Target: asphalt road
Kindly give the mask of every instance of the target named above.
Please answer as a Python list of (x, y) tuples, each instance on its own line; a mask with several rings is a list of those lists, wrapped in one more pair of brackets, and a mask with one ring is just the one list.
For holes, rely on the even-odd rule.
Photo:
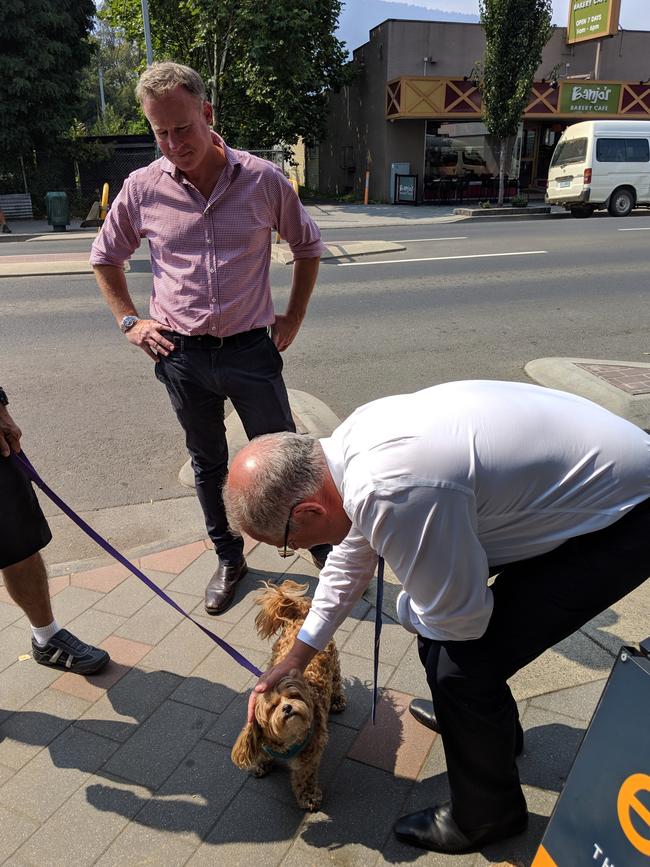
[[(650, 211), (627, 219), (553, 220), (481, 224), (460, 222), (413, 228), (390, 227), (325, 232), (324, 240), (388, 239), (406, 244), (404, 252), (322, 263), (317, 289), (297, 341), (284, 355), (287, 386), (316, 394), (342, 418), (361, 403), (386, 394), (413, 390), (445, 380), (468, 378), (527, 379), (522, 369), (530, 359), (548, 356), (578, 356), (635, 361), (649, 361), (648, 251), (650, 247)], [(8, 391), (14, 416), (24, 430), (24, 447), (50, 486), (79, 510), (99, 518), (110, 508), (113, 541), (123, 548), (194, 536), (200, 516), (191, 492), (178, 483), (177, 474), (186, 457), (182, 435), (162, 386), (155, 380), (149, 359), (122, 339), (89, 274), (73, 276), (4, 278), (0, 280), (0, 382)], [(50, 563), (95, 556), (93, 550), (56, 518), (52, 523), (62, 540), (51, 545)], [(51, 241), (0, 245), (0, 256), (37, 253), (87, 250), (89, 241)], [(150, 276), (145, 248), (136, 255), (128, 279), (137, 308), (146, 313)], [(271, 277), (276, 307), (283, 310), (290, 289), (291, 267), (273, 264)], [(56, 516), (57, 508), (45, 503), (46, 514)]]

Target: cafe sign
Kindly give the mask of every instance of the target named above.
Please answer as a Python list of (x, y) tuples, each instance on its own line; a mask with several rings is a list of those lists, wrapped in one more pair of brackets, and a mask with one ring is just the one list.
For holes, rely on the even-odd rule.
[(567, 29), (567, 44), (571, 44), (615, 35), (618, 30), (621, 0), (569, 0), (569, 21)]
[(617, 115), (619, 111), (621, 84), (616, 84), (588, 81), (562, 81), (559, 102), (559, 113), (571, 115)]

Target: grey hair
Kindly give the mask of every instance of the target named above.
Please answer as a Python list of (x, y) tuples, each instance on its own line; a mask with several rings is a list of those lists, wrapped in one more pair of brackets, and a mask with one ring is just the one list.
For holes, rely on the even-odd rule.
[(145, 98), (158, 99), (166, 95), (177, 87), (182, 86), (202, 104), (207, 98), (204, 84), (199, 74), (193, 68), (171, 61), (153, 63), (141, 75), (135, 90), (135, 95), (141, 106)]
[(245, 490), (234, 490), (226, 484), (223, 490), (223, 498), (230, 527), (235, 532), (249, 532), (280, 539), (284, 532), (290, 511), (297, 503), (314, 495), (319, 491), (324, 481), (326, 464), (322, 450), (317, 439), (311, 436), (285, 432), (255, 437), (256, 453), (260, 458), (257, 472)]

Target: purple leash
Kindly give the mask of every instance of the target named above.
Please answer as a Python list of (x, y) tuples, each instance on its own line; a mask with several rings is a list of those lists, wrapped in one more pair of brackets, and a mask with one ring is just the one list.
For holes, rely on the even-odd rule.
[(373, 685), (372, 708), (371, 716), (373, 727), (375, 724), (378, 693), (378, 673), (379, 663), (380, 641), (382, 626), (383, 593), (384, 585), (384, 558), (380, 556), (378, 559), (377, 580), (376, 610), (375, 615), (374, 646), (373, 671)]
[(12, 453), (11, 456), (21, 469), (68, 517), (102, 548), (124, 566), (161, 598), (182, 615), (193, 623), (238, 663), (253, 674), (259, 677), (262, 673), (259, 669), (234, 648), (214, 633), (198, 622), (182, 609), (177, 603), (101, 536), (45, 484), (23, 451), (18, 454)]

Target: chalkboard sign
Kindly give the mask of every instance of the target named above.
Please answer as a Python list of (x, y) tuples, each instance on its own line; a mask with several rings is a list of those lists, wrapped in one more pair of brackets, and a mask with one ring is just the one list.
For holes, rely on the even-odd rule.
[(531, 867), (649, 867), (650, 858), (650, 661), (647, 640), (639, 651), (625, 646), (619, 654)]
[(418, 174), (397, 174), (395, 177), (395, 204), (410, 204), (417, 205), (418, 179)]

